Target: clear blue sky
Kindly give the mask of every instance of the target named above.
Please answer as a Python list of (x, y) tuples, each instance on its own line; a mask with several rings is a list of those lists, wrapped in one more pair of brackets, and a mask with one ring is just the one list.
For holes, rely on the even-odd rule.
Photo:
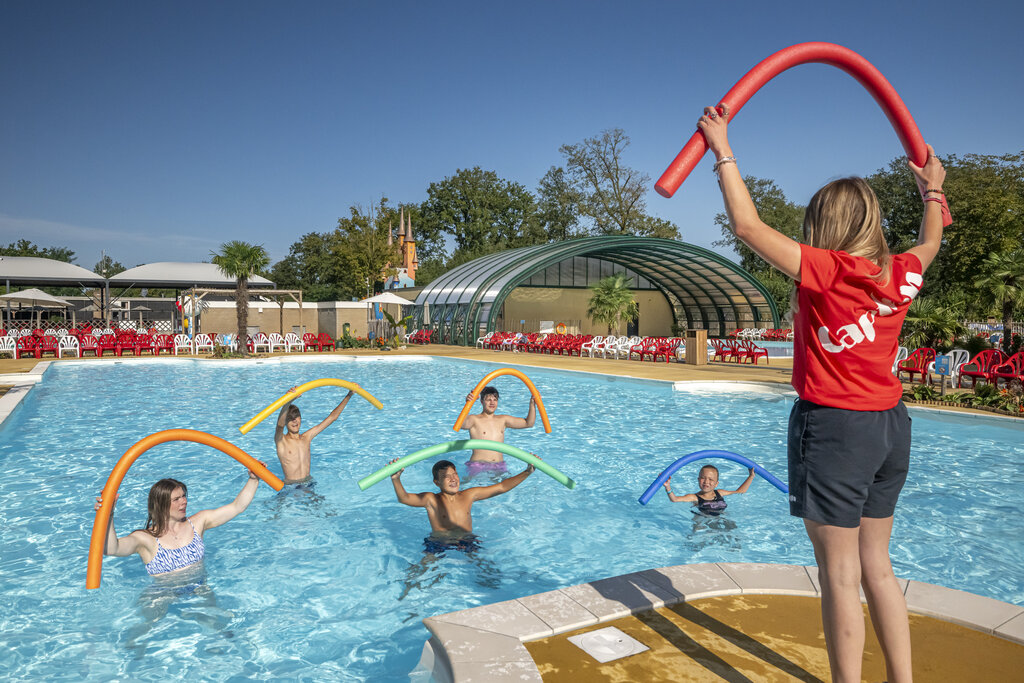
[[(227, 239), (262, 243), (276, 262), (303, 233), (329, 231), (352, 204), (368, 205), (385, 195), (395, 202), (421, 202), (429, 184), (475, 164), (532, 189), (549, 167), (563, 162), (557, 148), (619, 126), (633, 139), (625, 162), (651, 175), (648, 210), (679, 225), (684, 241), (707, 247), (720, 236), (712, 221), (722, 204), (706, 158), (671, 201), (654, 194), (653, 184), (689, 136), (704, 104), (713, 104), (754, 64), (782, 47), (805, 41), (837, 42), (865, 56), (888, 78), (907, 104), (927, 141), (941, 154), (999, 154), (1024, 150), (1024, 11), (1017, 2), (644, 2), (202, 2), (70, 2), (6, 0), (0, 6), (0, 243), (26, 238), (41, 246), (70, 246), (79, 264), (91, 269), (103, 250), (127, 266), (163, 260), (200, 261)], [(849, 77), (832, 67), (806, 64), (781, 75), (755, 96), (735, 120), (731, 138), (743, 173), (774, 178), (793, 200), (804, 204), (817, 187), (834, 176), (872, 173), (903, 152), (892, 129), (869, 95)]]

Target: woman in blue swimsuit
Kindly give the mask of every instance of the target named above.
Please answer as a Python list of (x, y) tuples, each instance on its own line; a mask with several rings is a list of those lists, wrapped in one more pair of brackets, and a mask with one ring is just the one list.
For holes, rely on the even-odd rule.
[[(114, 527), (114, 519), (111, 513), (103, 555), (128, 556), (138, 552), (149, 575), (162, 575), (196, 565), (204, 559), (205, 547), (202, 536), (206, 530), (222, 525), (244, 511), (253, 499), (260, 480), (250, 470), (248, 481), (232, 503), (212, 510), (201, 510), (190, 516), (186, 514), (187, 488), (185, 484), (173, 479), (162, 479), (151, 487), (148, 499), (148, 516), (144, 529), (138, 529), (123, 537), (117, 537)], [(94, 509), (98, 509), (102, 499), (97, 497)]]

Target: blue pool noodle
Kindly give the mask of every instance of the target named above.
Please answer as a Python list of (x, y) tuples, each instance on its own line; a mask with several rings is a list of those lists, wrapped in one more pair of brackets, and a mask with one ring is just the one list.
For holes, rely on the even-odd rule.
[(695, 461), (708, 458), (720, 458), (732, 461), (753, 469), (758, 474), (784, 493), (788, 494), (788, 486), (758, 464), (743, 456), (728, 451), (718, 450), (702, 450), (685, 456), (674, 462), (660, 474), (639, 499), (640, 505), (646, 505), (668, 478), (682, 467)]

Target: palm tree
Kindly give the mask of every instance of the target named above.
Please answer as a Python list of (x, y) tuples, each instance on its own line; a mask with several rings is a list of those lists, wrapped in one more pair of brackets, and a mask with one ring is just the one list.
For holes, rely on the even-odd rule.
[(236, 240), (222, 244), (219, 252), (211, 252), (212, 261), (225, 276), (236, 278), (236, 304), (238, 335), (238, 348), (242, 355), (247, 355), (247, 324), (249, 304), (248, 279), (258, 272), (265, 269), (270, 264), (270, 258), (262, 245), (254, 245)]
[(604, 278), (590, 288), (593, 293), (588, 303), (587, 316), (595, 323), (606, 323), (608, 327), (608, 334), (612, 335), (613, 329), (617, 333), (621, 321), (635, 319), (639, 314), (639, 307), (628, 285), (628, 278), (621, 273)]
[(974, 284), (983, 300), (1001, 309), (1002, 320), (1004, 329), (1002, 341), (1004, 353), (1010, 354), (1013, 316), (1015, 308), (1024, 307), (1024, 249), (1018, 249), (1014, 251), (990, 254), (982, 264), (983, 275), (975, 280)]
[(924, 347), (935, 348), (961, 336), (966, 332), (955, 311), (930, 297), (921, 297), (915, 299), (908, 307), (901, 334), (904, 344), (910, 348)]

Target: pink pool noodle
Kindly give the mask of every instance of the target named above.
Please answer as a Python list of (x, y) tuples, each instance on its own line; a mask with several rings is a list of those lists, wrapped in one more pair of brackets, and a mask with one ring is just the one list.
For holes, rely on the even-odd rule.
[[(728, 106), (731, 122), (753, 94), (778, 74), (792, 67), (806, 63), (822, 63), (834, 66), (848, 73), (870, 92), (893, 126), (909, 159), (919, 166), (923, 166), (927, 160), (927, 148), (918, 128), (904, 103), (892, 86), (876, 68), (860, 55), (840, 45), (822, 42), (809, 42), (791, 46), (777, 52), (760, 62), (739, 80), (719, 102)], [(656, 191), (663, 196), (671, 197), (707, 151), (709, 146), (699, 128), (691, 137), (655, 185)], [(942, 202), (943, 226), (949, 226), (952, 221), (944, 196)]]

